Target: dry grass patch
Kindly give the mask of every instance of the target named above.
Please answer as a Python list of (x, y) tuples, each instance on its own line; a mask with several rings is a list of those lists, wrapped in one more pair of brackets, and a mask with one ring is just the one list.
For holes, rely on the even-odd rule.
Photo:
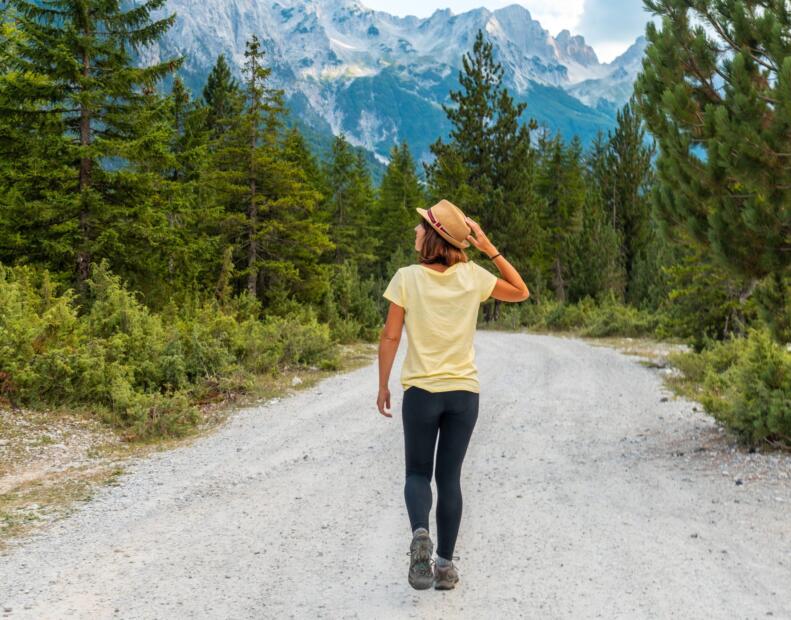
[(669, 361), (670, 354), (689, 350), (688, 346), (679, 341), (661, 341), (648, 338), (614, 337), (580, 337), (580, 339), (593, 346), (601, 346), (613, 348), (627, 355), (633, 355), (641, 358), (640, 363), (647, 367), (668, 370), (662, 375), (668, 378), (674, 374), (672, 366)]

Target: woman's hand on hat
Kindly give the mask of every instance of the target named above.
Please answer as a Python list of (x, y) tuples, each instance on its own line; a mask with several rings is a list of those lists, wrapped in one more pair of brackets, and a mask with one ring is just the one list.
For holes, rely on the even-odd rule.
[(475, 234), (475, 237), (471, 234), (466, 237), (476, 248), (488, 255), (496, 254), (496, 250), (478, 223), (473, 220), (469, 217), (465, 215), (465, 220)]

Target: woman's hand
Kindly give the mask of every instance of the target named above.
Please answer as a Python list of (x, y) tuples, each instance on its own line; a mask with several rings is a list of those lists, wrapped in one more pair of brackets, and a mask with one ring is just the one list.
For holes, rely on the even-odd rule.
[[(388, 387), (380, 387), (377, 398), (377, 405), (379, 412), (383, 415), (387, 417), (392, 417), (392, 413), (389, 412), (391, 408), (391, 396), (390, 391)], [(385, 410), (385, 406), (387, 407), (387, 411)]]
[(491, 242), (483, 231), (479, 224), (467, 216), (465, 216), (465, 220), (475, 234), (475, 237), (468, 235), (467, 240), (471, 242), (475, 247), (488, 256), (496, 255), (497, 251), (495, 247)]

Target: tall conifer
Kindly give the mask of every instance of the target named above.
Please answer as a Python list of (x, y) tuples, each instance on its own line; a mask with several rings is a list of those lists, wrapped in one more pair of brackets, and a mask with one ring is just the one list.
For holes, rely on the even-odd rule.
[(327, 176), (331, 193), (326, 206), (328, 221), (331, 225), (332, 240), (335, 245), (334, 262), (339, 263), (351, 260), (357, 263), (363, 273), (372, 270), (381, 241), (376, 236), (372, 227), (372, 223), (375, 205), (373, 188), (367, 166), (362, 154), (356, 154), (343, 134), (334, 138), (330, 160), (327, 166)]
[(660, 29), (650, 21), (647, 26), (648, 48), (635, 87), (637, 106), (659, 146), (657, 173), (661, 184), (654, 196), (666, 234), (683, 227), (697, 243), (709, 249), (717, 260), (736, 274), (754, 280), (778, 273), (787, 275), (791, 267), (791, 168), (788, 164), (791, 147), (791, 61), (791, 14), (785, 1), (758, 2), (691, 0), (645, 0), (644, 5), (663, 21)]
[(607, 151), (608, 183), (603, 187), (606, 205), (611, 212), (611, 223), (620, 233), (622, 241), (623, 263), (626, 274), (626, 301), (638, 302), (639, 292), (634, 290), (633, 283), (636, 262), (640, 253), (647, 245), (650, 234), (650, 200), (647, 194), (652, 177), (652, 163), (653, 147), (646, 145), (644, 132), (641, 119), (634, 114), (631, 103), (627, 103), (617, 114), (617, 126), (610, 136)]
[(562, 302), (567, 301), (567, 280), (569, 276), (569, 265), (573, 251), (572, 240), (578, 232), (581, 225), (582, 209), (585, 199), (585, 190), (582, 166), (582, 150), (580, 140), (575, 136), (567, 148), (559, 135), (542, 143), (536, 182), (536, 190), (542, 207), (543, 259), (548, 278), (557, 299)]
[(236, 115), (242, 112), (243, 100), (241, 96), (241, 87), (237, 79), (233, 76), (224, 54), (220, 54), (217, 59), (208, 76), (202, 92), (203, 100), (208, 109), (206, 122), (213, 135), (217, 135), (229, 129), (228, 122)]
[(117, 250), (127, 244), (124, 239), (142, 214), (138, 203), (128, 196), (136, 181), (123, 170), (136, 151), (134, 144), (148, 128), (135, 122), (146, 104), (145, 93), (180, 64), (182, 58), (173, 58), (145, 67), (133, 66), (130, 52), (155, 42), (174, 23), (175, 14), (152, 22), (149, 14), (165, 5), (165, 0), (148, 0), (126, 11), (122, 10), (120, 0), (54, 0), (42, 3), (25, 0), (9, 0), (22, 39), (11, 67), (0, 83), (3, 112), (36, 132), (44, 116), (52, 116), (64, 125), (67, 139), (60, 161), (71, 169), (75, 183), (52, 188), (58, 196), (37, 197), (45, 210), (57, 201), (58, 213), (51, 214), (51, 243), (61, 255), (71, 253), (78, 284), (84, 283), (89, 274), (91, 262), (102, 255), (118, 262)]
[(324, 229), (314, 213), (320, 195), (309, 183), (303, 171), (283, 151), (283, 92), (268, 85), (271, 69), (263, 64), (263, 50), (255, 34), (247, 43), (244, 90), (231, 96), (243, 96), (244, 100), (224, 108), (230, 116), (216, 118), (217, 126), (228, 126), (227, 130), (215, 134), (209, 146), (210, 164), (204, 181), (223, 213), (222, 232), (225, 245), (232, 247), (232, 258), (237, 268), (230, 271), (243, 279), (243, 287), (270, 307), (282, 312), (298, 301), (318, 298), (327, 279), (317, 259), (330, 245)]
[(414, 160), (406, 143), (392, 146), (388, 166), (379, 189), (379, 197), (376, 226), (381, 243), (380, 261), (383, 265), (398, 247), (411, 249), (414, 244), (414, 227), (419, 217), (416, 212), (416, 208), (425, 206), (424, 192), (416, 173)]

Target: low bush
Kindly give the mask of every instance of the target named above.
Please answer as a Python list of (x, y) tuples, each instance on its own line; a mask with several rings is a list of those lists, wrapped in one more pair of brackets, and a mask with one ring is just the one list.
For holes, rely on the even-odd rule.
[(261, 321), (259, 301), (245, 293), (223, 305), (215, 300), (197, 301), (180, 308), (170, 305), (160, 314), (151, 313), (104, 263), (94, 266), (89, 282), (89, 305), (81, 314), (71, 291), (56, 295), (47, 273), (27, 267), (0, 267), (0, 397), (13, 404), (36, 406), (78, 405), (91, 407), (102, 419), (120, 429), (131, 439), (184, 434), (201, 419), (194, 401), (209, 390), (232, 391), (249, 389), (255, 375), (276, 373), (281, 366), (315, 366), (334, 370), (340, 364), (328, 326), (319, 322), (312, 308), (298, 310), (285, 316), (267, 316)]
[(639, 309), (632, 306), (609, 301), (591, 309), (586, 324), (582, 329), (582, 334), (587, 336), (598, 337), (617, 336), (632, 337), (651, 336), (655, 334), (659, 319), (657, 315), (648, 311)]
[(686, 381), (693, 388), (692, 395), (699, 400), (708, 412), (735, 432), (746, 444), (754, 446), (763, 443), (791, 448), (791, 352), (773, 340), (766, 328), (751, 328), (745, 338), (732, 338), (722, 342), (708, 341), (701, 352), (678, 353), (671, 356), (671, 362), (683, 372)]
[(522, 327), (542, 331), (568, 331), (594, 337), (615, 336), (624, 336), (633, 337), (654, 335), (658, 322), (658, 317), (653, 313), (620, 303), (611, 298), (598, 302), (588, 296), (574, 304), (562, 303), (550, 298), (538, 303), (529, 300), (520, 304), (501, 304), (498, 320), (488, 323), (490, 327), (505, 329), (518, 329)]
[(377, 289), (377, 282), (372, 277), (364, 278), (360, 275), (356, 262), (348, 261), (343, 263), (333, 264), (330, 282), (330, 289), (325, 293), (321, 306), (320, 320), (329, 325), (331, 335), (334, 341), (341, 343), (349, 343), (359, 340), (370, 342), (377, 340), (381, 329), (383, 300)]

